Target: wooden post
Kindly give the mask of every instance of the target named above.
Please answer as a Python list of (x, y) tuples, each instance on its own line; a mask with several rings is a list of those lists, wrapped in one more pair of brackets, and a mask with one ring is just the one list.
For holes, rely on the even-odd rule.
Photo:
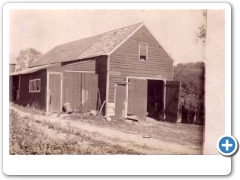
[(46, 103), (46, 113), (50, 112), (49, 111), (49, 73), (47, 69), (47, 81), (46, 86), (47, 84), (46, 89), (47, 89), (45, 93), (47, 93), (47, 97), (46, 100), (47, 98)]
[(63, 97), (63, 75), (61, 72), (60, 76), (61, 74), (60, 79), (61, 77), (61, 90), (60, 94), (61, 92), (60, 99), (60, 112), (62, 112), (63, 102), (62, 104), (63, 99), (62, 95)]
[(166, 111), (165, 107), (166, 109), (166, 78), (164, 81), (164, 121), (166, 118), (166, 114), (165, 109)]
[(127, 76), (126, 81), (126, 93), (125, 106), (125, 117), (123, 118), (127, 119), (128, 103), (128, 82), (129, 78)]

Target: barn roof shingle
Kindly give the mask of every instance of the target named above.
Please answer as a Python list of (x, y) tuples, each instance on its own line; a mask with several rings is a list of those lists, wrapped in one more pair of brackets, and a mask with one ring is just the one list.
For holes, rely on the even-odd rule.
[(37, 66), (56, 63), (63, 62), (94, 57), (104, 55), (109, 55), (119, 46), (127, 39), (137, 30), (143, 25), (143, 23), (140, 23), (125, 27), (115, 30), (108, 32), (95, 36), (79, 40), (71, 42), (57, 46), (51, 50), (47, 53), (45, 55), (32, 65), (33, 68), (33, 66)]

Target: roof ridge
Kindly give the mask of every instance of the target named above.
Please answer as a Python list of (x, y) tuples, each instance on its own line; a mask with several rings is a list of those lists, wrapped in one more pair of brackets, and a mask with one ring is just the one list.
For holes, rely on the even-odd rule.
[(37, 61), (30, 67), (33, 67), (39, 65), (48, 64), (56, 62), (62, 62), (71, 61), (79, 59), (88, 58), (96, 56), (107, 55), (114, 50), (121, 44), (134, 34), (137, 30), (143, 26), (143, 22), (142, 22), (130, 25), (109, 31), (96, 35), (72, 41), (62, 44), (60, 44), (56, 46), (49, 51), (41, 58)]
[(53, 47), (54, 48), (64, 45), (68, 44), (69, 43), (73, 43), (81, 40), (85, 40), (86, 39), (95, 37), (106, 34), (106, 33), (107, 32), (96, 35), (91, 36), (80, 39), (72, 41), (70, 41), (66, 43), (60, 44)]
[(108, 33), (122, 29), (132, 26), (134, 26), (138, 24), (139, 24), (139, 27), (142, 23), (143, 25), (143, 22), (141, 22), (134, 24), (130, 25), (115, 29), (102, 33), (91, 36), (85, 37), (77, 40), (66, 42), (68, 43), (65, 43), (54, 46), (54, 48), (62, 45), (66, 45), (66, 44), (75, 42), (86, 39), (93, 37), (95, 37), (106, 34), (107, 33)]
[(126, 41), (125, 40), (129, 38), (132, 34), (134, 34), (137, 29), (143, 25), (143, 22), (135, 24), (128, 26), (127, 26), (120, 28), (110, 31), (109, 31), (105, 33), (104, 34), (101, 38), (97, 40), (92, 44), (83, 52), (78, 56), (78, 59), (80, 59), (84, 57), (85, 58), (87, 57), (86, 53), (89, 49), (91, 52), (91, 48), (94, 48), (95, 45), (105, 37), (105, 35), (108, 35), (114, 32), (117, 32), (124, 29), (134, 26), (136, 26), (128, 36), (121, 40), (121, 42), (119, 42), (119, 44), (109, 52), (105, 55), (108, 55), (112, 53), (114, 50), (115, 52), (115, 48), (119, 47), (120, 44), (123, 44), (121, 43)]
[(129, 27), (134, 26), (138, 24), (139, 24), (139, 27), (142, 23), (143, 25), (143, 22), (140, 22), (138, 23), (126, 26), (119, 28), (109, 31), (105, 32), (107, 33), (115, 31)]

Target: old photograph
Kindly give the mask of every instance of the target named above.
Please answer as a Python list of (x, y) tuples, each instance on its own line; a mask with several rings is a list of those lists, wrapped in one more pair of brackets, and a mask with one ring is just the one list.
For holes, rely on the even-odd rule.
[(150, 9), (134, 10), (86, 10), (80, 9), (72, 10), (37, 10), (11, 9), (9, 13), (9, 84), (10, 118), (9, 135), (10, 139), (9, 150), (9, 155), (113, 155), (117, 154), (132, 155), (203, 155), (205, 120), (205, 110), (206, 46), (208, 10), (204, 9), (194, 10), (154, 10)]

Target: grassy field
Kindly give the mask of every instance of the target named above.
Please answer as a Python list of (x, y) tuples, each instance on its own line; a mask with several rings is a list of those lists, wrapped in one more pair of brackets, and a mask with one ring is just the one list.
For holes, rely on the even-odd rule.
[[(10, 154), (202, 154), (203, 142), (203, 132), (204, 126), (191, 124), (172, 123), (149, 120), (138, 122), (112, 118), (112, 121), (106, 121), (104, 117), (100, 116), (93, 116), (88, 113), (72, 113), (71, 115), (63, 114), (45, 114), (44, 112), (27, 107), (19, 106), (15, 104), (11, 104), (10, 123)], [(145, 137), (151, 137), (146, 139)]]
[(85, 154), (138, 154), (133, 151), (119, 146), (115, 146), (108, 144), (104, 142), (95, 140), (87, 136), (81, 132), (68, 127), (62, 128), (58, 124), (49, 122), (47, 121), (43, 122), (36, 120), (29, 116), (21, 117), (19, 115), (16, 111), (10, 109), (10, 154), (14, 155), (15, 154), (21, 155), (22, 154), (40, 154), (38, 155), (47, 154)]

